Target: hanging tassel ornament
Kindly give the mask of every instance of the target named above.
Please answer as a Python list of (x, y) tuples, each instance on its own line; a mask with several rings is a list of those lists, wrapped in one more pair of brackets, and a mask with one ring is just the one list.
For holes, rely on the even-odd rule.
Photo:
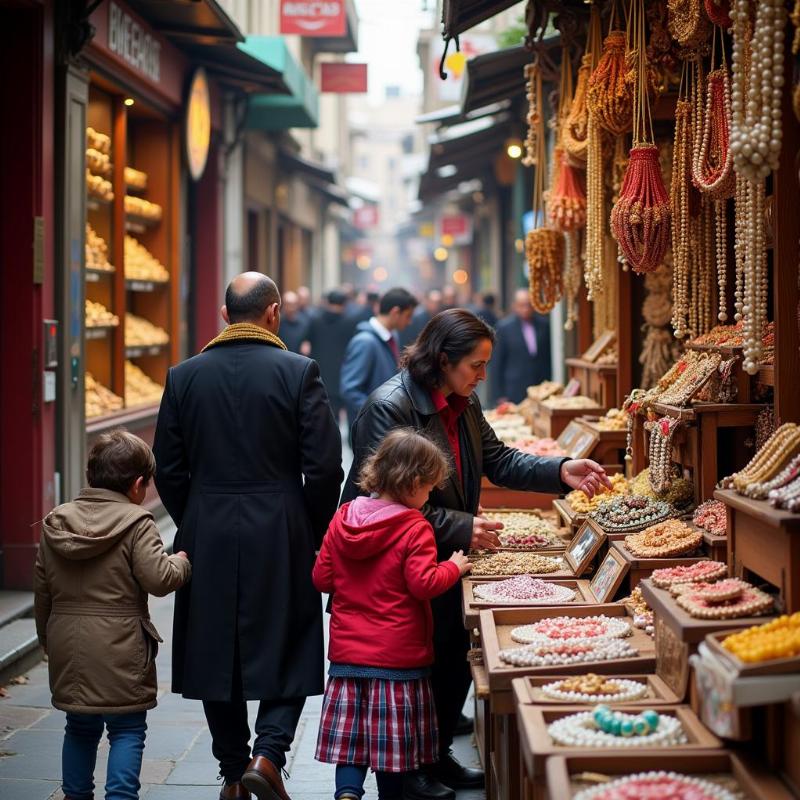
[(602, 48), (600, 15), (597, 5), (593, 2), (590, 12), (590, 22), (586, 48), (577, 77), (577, 84), (567, 116), (561, 132), (561, 138), (564, 149), (572, 159), (582, 162), (587, 161), (588, 145), (588, 132), (589, 114), (587, 102), (588, 83), (591, 74), (597, 65)]
[[(526, 237), (525, 247), (529, 270), (530, 299), (534, 310), (541, 314), (548, 314), (561, 298), (563, 290), (564, 238), (562, 232), (546, 227), (540, 227), (530, 231)], [(544, 189), (546, 162), (542, 80), (541, 71), (537, 63), (526, 66), (526, 73), (529, 79), (531, 108), (537, 110), (531, 117), (532, 122), (528, 136), (532, 153), (531, 164), (534, 168), (534, 187), (532, 208), (534, 225), (547, 218), (544, 202)]]
[(545, 196), (548, 212), (548, 219), (554, 228), (564, 232), (578, 229), (584, 227), (586, 223), (586, 197), (583, 172), (571, 165), (568, 157), (561, 148), (556, 148), (554, 155), (554, 170), (555, 178), (552, 189)]
[(603, 51), (597, 66), (589, 78), (587, 92), (587, 106), (599, 126), (615, 136), (622, 135), (631, 129), (634, 84), (626, 60), (627, 50), (626, 33), (621, 30), (611, 30), (603, 43)]
[(703, 8), (703, 0), (668, 0), (667, 6), (668, 12), (668, 28), (674, 40), (684, 48), (695, 50), (703, 47), (707, 42), (711, 32), (711, 26)]
[(724, 30), (729, 30), (732, 24), (730, 13), (730, 0), (704, 0), (704, 4), (706, 13), (712, 23)]
[(628, 264), (639, 274), (655, 270), (662, 262), (670, 241), (670, 210), (669, 197), (664, 184), (654, 139), (647, 86), (648, 80), (645, 28), (644, 0), (634, 0), (632, 10), (635, 47), (638, 63), (636, 74), (636, 100), (633, 113), (634, 129), (634, 143), (619, 198), (611, 213), (611, 229)]

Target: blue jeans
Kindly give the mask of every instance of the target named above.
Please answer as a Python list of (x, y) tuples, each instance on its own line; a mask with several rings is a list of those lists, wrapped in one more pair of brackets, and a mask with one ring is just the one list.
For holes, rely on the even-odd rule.
[(72, 800), (92, 800), (94, 789), (93, 777), (96, 761), (97, 749), (106, 725), (110, 747), (106, 783), (106, 800), (137, 800), (140, 787), (139, 777), (141, 768), (146, 731), (146, 711), (134, 713), (111, 715), (67, 713), (62, 759), (63, 793)]
[[(364, 784), (368, 770), (366, 765), (337, 764), (335, 774), (335, 783), (336, 789), (334, 797), (338, 799), (343, 794), (350, 794), (360, 798), (364, 795)], [(403, 773), (393, 773), (377, 771), (376, 776), (378, 791), (378, 800), (402, 800), (403, 784)]]

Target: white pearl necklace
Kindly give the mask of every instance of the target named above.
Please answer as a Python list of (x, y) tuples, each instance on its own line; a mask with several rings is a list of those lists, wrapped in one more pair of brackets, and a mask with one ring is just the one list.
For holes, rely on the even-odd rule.
[(511, 637), (513, 641), (525, 644), (538, 644), (545, 645), (558, 644), (579, 645), (586, 644), (590, 645), (600, 640), (625, 638), (633, 633), (630, 624), (621, 618), (612, 618), (602, 615), (594, 617), (577, 618), (565, 617), (555, 618), (544, 621), (549, 626), (562, 627), (567, 629), (571, 626), (582, 627), (585, 622), (599, 628), (603, 631), (587, 636), (560, 637), (551, 636), (545, 631), (541, 630), (543, 624), (539, 623), (515, 627), (511, 632)]
[(785, 11), (784, 0), (757, 0), (756, 16), (750, 39), (750, 0), (736, 0), (730, 11), (733, 26), (731, 150), (736, 174), (736, 234), (735, 241), (736, 267), (735, 318), (744, 322), (744, 370), (751, 375), (757, 374), (763, 355), (762, 335), (766, 320), (768, 286), (765, 223), (765, 178), (778, 167), (782, 138), (782, 114)]
[(574, 747), (638, 748), (649, 747), (662, 747), (678, 745), (687, 743), (687, 738), (678, 719), (662, 714), (659, 719), (658, 728), (651, 733), (634, 736), (616, 736), (599, 729), (594, 720), (592, 711), (585, 711), (556, 720), (548, 726), (548, 732), (554, 742), (563, 746)]
[[(710, 781), (669, 771), (650, 771), (626, 776), (610, 782), (584, 789), (574, 795), (573, 800), (641, 800), (644, 789), (640, 784), (644, 782), (654, 784), (647, 797), (668, 797), (673, 800), (740, 800), (739, 794), (735, 795), (720, 785)], [(659, 780), (675, 784), (669, 794), (659, 794), (657, 788)], [(680, 788), (684, 789), (679, 795)]]
[(752, 181), (764, 180), (778, 166), (782, 136), (782, 91), (784, 84), (783, 68), (786, 15), (784, 0), (757, 0), (756, 15), (751, 39), (749, 43), (750, 59), (749, 72), (746, 76), (748, 44), (745, 40), (749, 25), (751, 0), (736, 0), (731, 7), (730, 14), (733, 24), (733, 43), (732, 68), (733, 72), (731, 149), (736, 172)]
[(552, 699), (570, 703), (620, 703), (633, 701), (643, 698), (647, 693), (647, 684), (625, 679), (613, 678), (613, 682), (620, 687), (620, 691), (612, 694), (593, 694), (570, 691), (564, 691), (558, 688), (563, 681), (542, 685), (541, 690), (544, 695)]
[(534, 667), (577, 664), (575, 663), (594, 662), (631, 658), (638, 655), (638, 651), (627, 643), (618, 639), (600, 640), (591, 646), (574, 653), (557, 653), (552, 645), (530, 645), (522, 647), (505, 649), (499, 652), (500, 660), (511, 666)]

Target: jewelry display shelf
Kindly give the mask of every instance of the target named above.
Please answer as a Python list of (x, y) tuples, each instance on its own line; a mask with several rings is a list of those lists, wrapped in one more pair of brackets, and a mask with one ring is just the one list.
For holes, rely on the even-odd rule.
[(471, 675), (473, 682), (474, 710), (474, 728), (477, 748), (482, 765), (488, 776), (489, 770), (489, 761), (487, 731), (488, 717), (489, 689), (488, 676), (482, 658), (482, 651), (478, 648), (473, 648), (469, 654)]
[(685, 698), (689, 684), (690, 670), (689, 657), (697, 652), (698, 646), (710, 634), (721, 631), (729, 632), (762, 624), (773, 617), (769, 615), (731, 619), (709, 620), (695, 618), (679, 606), (668, 590), (656, 588), (650, 580), (644, 579), (640, 585), (644, 600), (654, 612), (655, 620), (656, 672), (681, 699)]
[(800, 514), (774, 508), (767, 502), (744, 497), (733, 490), (716, 490), (714, 497), (726, 504), (730, 559), (734, 575), (746, 579), (767, 581), (779, 590), (782, 610), (788, 613), (800, 612)]
[(591, 398), (601, 406), (611, 407), (616, 403), (617, 381), (618, 367), (616, 363), (606, 364), (599, 364), (580, 358), (566, 358), (569, 379), (577, 379), (581, 385), (581, 393)]
[(608, 406), (601, 406), (586, 408), (554, 408), (538, 401), (533, 419), (533, 426), (534, 434), (540, 437), (550, 437), (556, 440), (572, 420), (587, 414), (601, 416), (608, 411)]
[(496, 507), (481, 504), (482, 514), (490, 517), (495, 514), (501, 515), (515, 513), (528, 514), (551, 523), (556, 528), (555, 532), (562, 542), (540, 550), (523, 547), (500, 547), (498, 551), (509, 552), (530, 552), (543, 553), (562, 552), (571, 539), (571, 533), (569, 529), (561, 525), (561, 520), (558, 514), (551, 508), (546, 509), (514, 507)]
[(731, 571), (733, 565), (729, 562), (728, 545), (728, 539), (727, 535), (718, 535), (703, 531), (704, 548), (706, 553), (711, 560), (727, 563)]
[(628, 594), (637, 587), (643, 579), (649, 578), (654, 570), (679, 566), (689, 566), (699, 561), (708, 560), (705, 555), (682, 556), (658, 558), (642, 557), (633, 555), (624, 545), (624, 541), (618, 540), (611, 542), (610, 547), (614, 549), (629, 566), (628, 577)]
[[(723, 743), (703, 725), (694, 712), (687, 705), (671, 706), (654, 704), (650, 707), (661, 715), (676, 718), (680, 721), (688, 742), (659, 747), (625, 747), (621, 736), (620, 746), (600, 748), (576, 745), (561, 745), (553, 741), (547, 730), (548, 726), (557, 720), (590, 709), (590, 705), (578, 705), (554, 707), (543, 707), (524, 705), (516, 707), (521, 747), (528, 777), (533, 777), (534, 787), (533, 798), (545, 798), (545, 763), (550, 757), (568, 755), (575, 757), (595, 755), (598, 751), (614, 755), (627, 755), (629, 765), (638, 765), (639, 758), (668, 752), (674, 759), (685, 753), (714, 751), (722, 749)], [(623, 704), (615, 707), (615, 711), (637, 715), (643, 710), (641, 706)]]
[(598, 427), (600, 417), (590, 416), (582, 416), (575, 421), (598, 437), (597, 442), (588, 456), (602, 465), (617, 465), (623, 462), (627, 436), (626, 430), (603, 430)]
[[(487, 752), (490, 769), (487, 773), (487, 798), (494, 800), (517, 800), (520, 796), (521, 766), (518, 730), (515, 717), (515, 703), (512, 691), (512, 680), (537, 675), (571, 675), (592, 672), (599, 674), (651, 674), (655, 666), (655, 654), (653, 642), (643, 631), (633, 628), (633, 634), (625, 640), (638, 651), (638, 655), (630, 658), (565, 665), (549, 665), (541, 667), (517, 667), (504, 664), (499, 657), (500, 650), (520, 644), (511, 641), (511, 630), (519, 625), (530, 624), (553, 617), (552, 611), (545, 607), (520, 609), (489, 609), (481, 611), (479, 624), (484, 663), (489, 679), (489, 694), (487, 714)], [(624, 606), (616, 604), (574, 606), (561, 615), (577, 618), (602, 614), (611, 617), (628, 617)]]
[(749, 431), (754, 427), (759, 414), (766, 407), (762, 404), (738, 403), (698, 403), (686, 408), (655, 403), (653, 409), (657, 414), (689, 422), (686, 451), (679, 454), (679, 462), (685, 466), (693, 466), (695, 496), (698, 503), (713, 498), (716, 485), (720, 478), (718, 462), (718, 443), (721, 438), (720, 431), (728, 429), (743, 428)]
[(534, 492), (519, 491), (497, 486), (484, 476), (481, 481), (480, 503), (484, 508), (529, 510), (534, 509), (548, 510), (552, 506), (554, 495)]
[(725, 750), (702, 753), (682, 753), (678, 755), (667, 752), (650, 755), (637, 755), (633, 762), (630, 752), (623, 754), (598, 754), (586, 756), (555, 756), (549, 759), (546, 766), (546, 774), (548, 795), (551, 800), (570, 800), (581, 790), (597, 785), (602, 778), (614, 779), (641, 772), (656, 771), (676, 772), (718, 782), (725, 788), (738, 792), (743, 800), (791, 800), (793, 795), (776, 775), (762, 767), (753, 765), (750, 760)]
[[(554, 676), (531, 676), (512, 680), (512, 686), (516, 704), (523, 706), (566, 706), (575, 705), (575, 701), (567, 701), (551, 698), (542, 692), (541, 687), (564, 678), (564, 676)], [(656, 675), (626, 675), (607, 676), (611, 679), (617, 679), (633, 681), (647, 686), (647, 694), (639, 700), (629, 700), (618, 704), (607, 701), (602, 701), (608, 705), (621, 705), (633, 707), (649, 707), (655, 704), (662, 705), (679, 705), (681, 701), (662, 679)]]
[(516, 608), (526, 609), (537, 608), (549, 609), (553, 615), (561, 616), (577, 605), (598, 604), (590, 589), (588, 580), (578, 580), (550, 579), (546, 576), (538, 576), (543, 580), (567, 587), (575, 591), (576, 595), (573, 601), (556, 605), (535, 605), (522, 603), (499, 603), (495, 601), (483, 600), (475, 597), (474, 592), (475, 586), (487, 583), (497, 582), (497, 578), (473, 578), (468, 576), (462, 579), (462, 612), (465, 628), (470, 631), (478, 627), (480, 611), (493, 608), (501, 608), (505, 609)]

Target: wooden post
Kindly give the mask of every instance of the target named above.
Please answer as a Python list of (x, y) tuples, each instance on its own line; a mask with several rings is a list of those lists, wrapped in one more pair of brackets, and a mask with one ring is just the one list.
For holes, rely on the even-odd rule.
[[(800, 421), (800, 393), (797, 388), (797, 377), (800, 372), (800, 357), (798, 351), (798, 305), (800, 298), (798, 287), (798, 245), (800, 241), (800, 215), (797, 208), (798, 178), (796, 159), (800, 150), (800, 127), (792, 109), (791, 90), (783, 92), (783, 141), (779, 169), (773, 177), (773, 268), (772, 275), (775, 330), (775, 416), (782, 423)], [(792, 58), (786, 57), (785, 62), (786, 87), (792, 87)]]

